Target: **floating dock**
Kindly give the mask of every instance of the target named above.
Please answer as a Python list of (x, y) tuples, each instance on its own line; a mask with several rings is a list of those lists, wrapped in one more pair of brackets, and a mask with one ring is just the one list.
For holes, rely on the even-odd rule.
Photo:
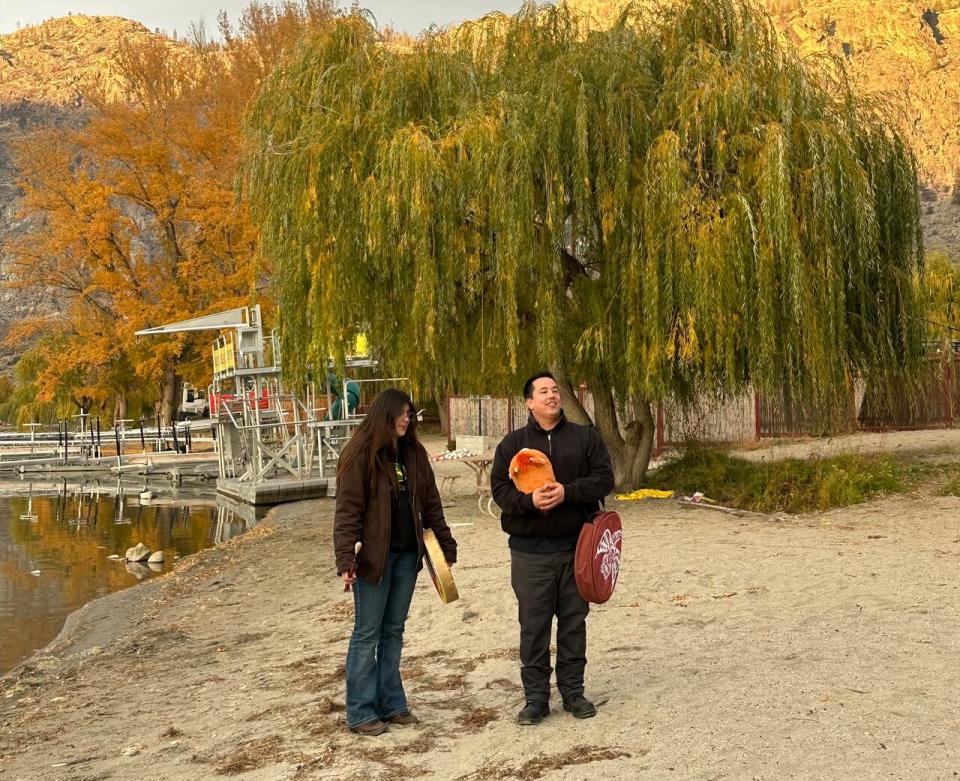
[(307, 478), (276, 478), (254, 482), (244, 481), (234, 478), (221, 478), (217, 480), (217, 494), (252, 505), (269, 505), (331, 496), (335, 479), (325, 477), (309, 477)]

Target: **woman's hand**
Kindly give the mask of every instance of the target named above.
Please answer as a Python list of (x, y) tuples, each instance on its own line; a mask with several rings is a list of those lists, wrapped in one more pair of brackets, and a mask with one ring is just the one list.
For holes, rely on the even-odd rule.
[(344, 585), (344, 592), (350, 591), (352, 586), (356, 580), (356, 574), (357, 558), (362, 547), (362, 541), (357, 541), (354, 546), (354, 558), (353, 563), (349, 569), (341, 573)]

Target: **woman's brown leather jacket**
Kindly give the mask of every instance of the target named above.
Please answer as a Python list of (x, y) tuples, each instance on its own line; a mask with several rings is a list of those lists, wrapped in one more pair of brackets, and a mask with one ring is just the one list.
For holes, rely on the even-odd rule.
[[(372, 484), (368, 477), (368, 465), (365, 458), (358, 458), (348, 470), (338, 476), (334, 529), (334, 543), (337, 573), (342, 573), (353, 565), (355, 542), (363, 542), (357, 560), (357, 575), (374, 584), (379, 583), (383, 576), (389, 551), (391, 522), (391, 481), (388, 472), (380, 470)], [(457, 545), (444, 518), (441, 500), (433, 472), (425, 449), (420, 445), (406, 449), (407, 472), (418, 545), (418, 570), (422, 567), (423, 547), (422, 536), (424, 527), (432, 529), (449, 564), (456, 561)]]

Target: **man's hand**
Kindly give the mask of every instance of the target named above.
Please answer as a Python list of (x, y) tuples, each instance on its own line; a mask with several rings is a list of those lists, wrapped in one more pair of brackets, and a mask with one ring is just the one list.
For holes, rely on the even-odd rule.
[(341, 575), (343, 581), (344, 587), (345, 592), (349, 591), (356, 580), (356, 574), (351, 570), (346, 570)]
[(552, 482), (545, 485), (540, 488), (535, 490), (532, 495), (532, 500), (535, 507), (543, 512), (547, 512), (562, 503), (565, 497), (565, 490), (562, 484), (556, 482)]

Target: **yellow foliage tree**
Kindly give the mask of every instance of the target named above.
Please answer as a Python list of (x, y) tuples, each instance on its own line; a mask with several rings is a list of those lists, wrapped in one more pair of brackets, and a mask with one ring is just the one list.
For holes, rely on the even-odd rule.
[(33, 352), (38, 371), (35, 381), (40, 400), (51, 400), (67, 386), (76, 405), (85, 409), (98, 408), (119, 418), (128, 415), (127, 402), (134, 396), (156, 403), (165, 422), (175, 416), (177, 383), (183, 378), (204, 385), (208, 379), (207, 337), (179, 335), (145, 341), (135, 338), (136, 330), (247, 304), (257, 291), (257, 279), (268, 272), (257, 263), (257, 235), (245, 205), (236, 198), (235, 182), (244, 142), (240, 125), (246, 104), (264, 76), (293, 45), (306, 25), (319, 25), (333, 18), (333, 8), (323, 0), (274, 6), (251, 4), (235, 29), (221, 16), (222, 43), (212, 43), (196, 28), (192, 45), (176, 49), (160, 38), (121, 48), (119, 59), (126, 100), (109, 99), (105, 90), (86, 95), (92, 113), (81, 129), (42, 131), (20, 141), (14, 149), (24, 195), (22, 216), (38, 225), (14, 246), (14, 285), (50, 291), (58, 298), (59, 316), (21, 324), (10, 337), (17, 340), (37, 331), (42, 335)]

